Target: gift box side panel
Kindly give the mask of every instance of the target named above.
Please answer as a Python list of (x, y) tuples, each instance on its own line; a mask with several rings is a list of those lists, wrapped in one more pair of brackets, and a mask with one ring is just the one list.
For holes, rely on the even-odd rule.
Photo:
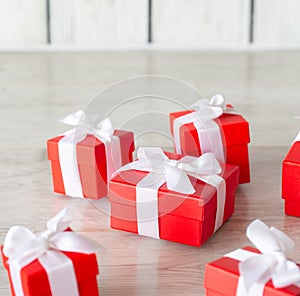
[(78, 284), (78, 287), (80, 292), (80, 296), (99, 296), (98, 289), (97, 279), (96, 277), (99, 273), (98, 265), (97, 260), (96, 254), (84, 254), (72, 252), (65, 252), (63, 253), (72, 260), (74, 267)]
[(91, 278), (81, 283), (80, 284), (78, 288), (79, 288), (79, 292), (80, 296), (98, 296), (99, 294), (98, 288), (97, 279), (96, 277), (91, 277)]
[(84, 140), (77, 144), (76, 150), (78, 163), (79, 172), (81, 181), (82, 189), (84, 197), (96, 199), (107, 196), (107, 175), (106, 154), (105, 145), (94, 136), (87, 136)]
[(12, 296), (15, 296), (14, 288), (13, 287), (11, 278), (9, 270), (9, 266), (7, 262), (8, 260), (8, 259), (3, 253), (3, 246), (0, 247), (1, 254), (3, 265), (4, 268), (6, 269), (9, 282)]
[(226, 114), (226, 113), (216, 119), (216, 121), (222, 128), (226, 141), (225, 145), (230, 146), (250, 143), (250, 139), (249, 124), (241, 115), (237, 114)]
[[(209, 225), (208, 223), (193, 219), (189, 219), (184, 217), (176, 216), (169, 214), (165, 214), (160, 216), (158, 220), (160, 232), (160, 239), (166, 240), (170, 241), (199, 247), (202, 243), (201, 239), (203, 235), (204, 236), (209, 237), (213, 231), (213, 225)], [(111, 228), (115, 229), (134, 233), (138, 234), (138, 228), (136, 219), (136, 209), (128, 206), (115, 203), (111, 203)], [(125, 217), (127, 214), (127, 220)], [(204, 235), (203, 232), (207, 232)]]
[(59, 161), (59, 154), (58, 147), (58, 143), (64, 136), (65, 135), (60, 135), (62, 136), (59, 136), (52, 138), (47, 141), (47, 151), (48, 159), (50, 160), (54, 160)]
[(300, 185), (300, 142), (295, 142), (291, 147), (282, 163), (282, 198), (287, 200), (300, 201), (300, 189), (299, 191)]
[[(183, 155), (189, 155), (197, 157), (201, 155), (201, 148), (200, 146), (198, 134), (193, 123), (189, 123), (181, 126), (179, 131), (180, 137), (180, 145), (181, 151)], [(182, 116), (186, 115), (192, 112), (191, 110), (186, 110), (184, 111), (174, 112), (169, 114), (170, 124), (170, 128), (172, 136), (174, 137), (174, 121), (178, 118)], [(174, 148), (176, 152), (176, 150), (175, 143), (174, 144)]]
[[(287, 200), (299, 201), (300, 203), (300, 192), (299, 187), (300, 189), (300, 163), (292, 162), (289, 160), (285, 159), (283, 162), (282, 167), (282, 198)], [(299, 154), (299, 158), (300, 160), (300, 156)]]
[(117, 130), (115, 130), (114, 135), (119, 137), (121, 145), (121, 151), (122, 161), (122, 165), (132, 162), (133, 158), (133, 153), (135, 149), (134, 137), (134, 133), (129, 131)]
[(232, 164), (239, 166), (240, 169), (239, 174), (239, 184), (249, 183), (250, 181), (250, 163), (249, 158), (248, 145), (246, 144), (243, 144), (239, 145), (229, 146), (227, 147), (226, 156), (226, 162)]
[(125, 231), (127, 232), (138, 233), (137, 220), (136, 208), (112, 202), (111, 203), (111, 204), (110, 227), (114, 229)]
[(207, 289), (206, 292), (206, 294), (204, 295), (209, 296), (225, 296), (227, 295), (221, 294), (220, 294), (211, 290)]
[(58, 136), (47, 141), (47, 149), (48, 159), (49, 159), (51, 163), (52, 177), (54, 192), (65, 194), (65, 190), (63, 180), (61, 169), (61, 167), (59, 161), (58, 143), (60, 139), (64, 137), (65, 136)]
[[(238, 261), (233, 260), (224, 257), (206, 265), (204, 280), (204, 285), (205, 289), (209, 290), (228, 296), (233, 296), (236, 294), (237, 286), (237, 281), (238, 275), (234, 274), (227, 266), (228, 264), (234, 270), (238, 270)], [(221, 265), (224, 268), (220, 268)]]
[(300, 217), (300, 202), (298, 201), (288, 200), (290, 199), (285, 199), (284, 204), (285, 202), (284, 210), (285, 214), (291, 216)]
[(180, 136), (180, 146), (182, 155), (189, 155), (193, 156), (198, 157), (203, 154), (202, 153), (198, 133), (193, 123), (189, 123), (191, 124), (186, 124), (180, 127), (180, 132), (179, 130)]

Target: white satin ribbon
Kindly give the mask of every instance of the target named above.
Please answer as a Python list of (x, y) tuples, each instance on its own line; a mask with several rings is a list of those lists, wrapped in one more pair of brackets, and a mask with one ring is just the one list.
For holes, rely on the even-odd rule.
[(158, 211), (158, 191), (159, 187), (166, 183), (168, 189), (174, 191), (185, 194), (194, 194), (195, 190), (188, 176), (192, 176), (199, 180), (214, 186), (217, 190), (217, 211), (215, 225), (215, 231), (221, 226), (223, 222), (226, 191), (226, 184), (224, 179), (219, 175), (222, 171), (221, 167), (212, 153), (206, 153), (199, 157), (185, 156), (178, 161), (169, 159), (164, 153), (161, 148), (146, 147), (138, 149), (138, 160), (121, 167), (114, 175), (122, 171), (131, 170), (136, 170), (148, 172), (150, 173), (136, 185), (136, 194), (138, 233), (145, 236), (159, 238)]
[(122, 166), (120, 141), (119, 137), (113, 135), (114, 131), (111, 123), (109, 119), (106, 119), (98, 124), (98, 116), (86, 116), (84, 112), (81, 110), (67, 116), (60, 121), (60, 122), (77, 127), (65, 133), (63, 138), (58, 143), (59, 157), (65, 191), (65, 194), (72, 197), (84, 197), (79, 173), (76, 152), (76, 144), (80, 142), (88, 135), (92, 135), (105, 144), (107, 175), (107, 182), (115, 170)]
[(71, 212), (65, 208), (54, 217), (47, 222), (47, 230), (36, 236), (28, 229), (22, 226), (13, 226), (8, 232), (5, 239), (3, 247), (3, 254), (7, 257), (13, 286), (16, 296), (24, 296), (22, 285), (21, 273), (21, 269), (32, 262), (37, 259), (46, 271), (51, 290), (51, 295), (56, 296), (70, 295), (75, 296), (79, 295), (78, 286), (72, 261), (60, 251), (75, 252), (87, 254), (95, 253), (98, 247), (96, 243), (73, 232), (64, 231), (70, 226), (72, 218)]
[(174, 141), (175, 145), (176, 153), (182, 154), (180, 142), (180, 128), (184, 125), (191, 123), (193, 123), (197, 132), (202, 153), (212, 152), (216, 156), (217, 160), (224, 163), (225, 161), (224, 151), (221, 134), (219, 125), (213, 120), (219, 117), (224, 113), (233, 114), (237, 114), (233, 108), (226, 108), (226, 104), (225, 100), (223, 96), (219, 94), (212, 96), (210, 102), (205, 99), (198, 100), (197, 102), (190, 106), (190, 108), (195, 110), (195, 111), (175, 119), (173, 122), (173, 133)]
[(239, 296), (262, 296), (266, 283), (271, 279), (275, 288), (283, 288), (292, 285), (296, 285), (300, 287), (300, 270), (296, 263), (287, 259), (288, 254), (294, 249), (294, 242), (284, 233), (273, 227), (270, 228), (261, 221), (257, 219), (250, 224), (247, 229), (247, 235), (250, 240), (261, 253), (261, 254), (239, 249), (224, 256), (240, 261), (239, 266), (239, 271), (240, 275), (236, 295)]

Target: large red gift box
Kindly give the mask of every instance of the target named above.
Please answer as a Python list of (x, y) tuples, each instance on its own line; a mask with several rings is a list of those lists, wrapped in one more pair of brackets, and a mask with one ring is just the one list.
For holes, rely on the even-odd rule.
[(288, 153), (283, 161), (282, 166), (282, 197), (285, 201), (285, 214), (288, 215), (296, 216), (300, 217), (300, 142), (296, 140), (293, 144)]
[[(87, 135), (83, 140), (76, 144), (76, 151), (78, 167), (83, 196), (86, 198), (96, 199), (107, 196), (108, 192), (107, 185), (107, 169), (105, 144), (93, 135)], [(66, 194), (61, 168), (61, 165), (59, 157), (59, 150), (58, 146), (59, 142), (64, 136), (59, 136), (47, 141), (48, 158), (51, 162), (54, 191), (62, 194)], [(132, 132), (119, 130), (115, 130), (113, 135), (118, 137), (120, 141), (122, 166), (132, 161), (132, 154), (134, 150), (134, 136)]]
[[(225, 256), (211, 263), (207, 264), (205, 274), (204, 284), (206, 291), (206, 296), (235, 296), (236, 294), (238, 282), (240, 276), (238, 266), (240, 261), (230, 258)], [(263, 296), (283, 296), (300, 295), (300, 288), (294, 285), (291, 285), (285, 288), (276, 289), (273, 285), (271, 279), (265, 286), (263, 292)], [(245, 250), (256, 253), (260, 253), (258, 250), (252, 247), (246, 247), (242, 249)]]
[[(80, 296), (95, 296), (99, 295), (97, 281), (96, 276), (99, 274), (96, 256), (95, 254), (84, 254), (72, 252), (61, 252), (64, 254), (72, 261), (76, 275)], [(52, 296), (46, 272), (41, 265), (37, 259), (36, 260), (24, 267), (21, 271), (22, 286), (24, 292), (24, 296)], [(8, 258), (3, 255), (3, 245), (1, 249), (3, 264), (6, 269), (8, 273), (11, 287), (12, 295), (15, 296), (14, 288), (13, 288), (10, 274), (9, 269)]]
[[(248, 148), (248, 143), (250, 142), (249, 125), (247, 121), (239, 114), (224, 113), (214, 121), (219, 125), (224, 146), (225, 158), (227, 163), (238, 165), (240, 168), (240, 172), (239, 183), (246, 183), (250, 182), (250, 170)], [(181, 126), (179, 131), (180, 135), (180, 143), (181, 153), (184, 155), (198, 156), (202, 154), (197, 131), (193, 123), (189, 123)], [(170, 126), (172, 135), (174, 136), (174, 120), (187, 114), (194, 112), (194, 110), (186, 110), (184, 111), (170, 113)], [(232, 105), (227, 105), (227, 109), (232, 109)]]
[[(165, 183), (157, 190), (158, 208), (159, 238), (170, 241), (196, 246), (202, 245), (214, 232), (217, 208), (217, 192), (216, 188), (201, 181), (189, 176), (189, 178), (195, 189), (195, 193), (188, 195), (169, 190)], [(120, 172), (110, 180), (109, 193), (109, 199), (111, 203), (111, 227), (115, 229), (126, 231), (134, 233), (138, 233), (137, 211), (136, 200), (136, 185), (149, 173), (136, 170), (129, 170)], [(226, 184), (226, 197), (224, 209), (223, 223), (233, 214), (235, 201), (235, 192), (238, 186), (239, 168), (234, 165), (224, 164), (222, 167), (223, 171), (221, 175), (225, 180)], [(164, 153), (171, 159), (178, 160), (182, 157), (177, 154), (169, 153)]]

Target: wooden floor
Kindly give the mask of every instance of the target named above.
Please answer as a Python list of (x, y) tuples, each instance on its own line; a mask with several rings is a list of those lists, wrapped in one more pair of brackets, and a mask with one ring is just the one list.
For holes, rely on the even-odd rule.
[[(300, 263), (300, 218), (284, 217), (281, 196), (281, 162), (300, 127), (300, 122), (293, 117), (300, 114), (300, 52), (134, 52), (50, 54), (0, 54), (0, 125), (1, 129), (0, 164), (0, 243), (4, 240), (7, 230), (15, 224), (24, 225), (37, 232), (44, 229), (46, 221), (66, 205), (74, 212), (73, 228), (100, 243), (101, 247), (97, 255), (101, 273), (98, 279), (100, 295), (204, 295), (203, 278), (206, 263), (215, 259), (232, 250), (249, 244), (244, 232), (247, 226), (254, 218), (260, 218), (267, 223), (283, 230), (295, 240), (296, 248), (291, 257)], [(60, 196), (52, 192), (51, 176), (45, 148), (46, 140), (68, 129), (57, 121), (66, 114), (85, 107), (94, 94), (114, 82), (130, 77), (147, 74), (162, 74), (178, 78), (194, 86), (209, 96), (221, 91), (251, 123), (252, 143), (250, 147), (252, 178), (251, 184), (240, 186), (237, 192), (236, 212), (225, 225), (200, 248), (196, 248), (169, 242), (156, 240), (113, 230), (109, 226), (109, 217), (104, 209), (107, 205), (103, 201), (93, 204), (88, 201)], [(0, 296), (8, 296), (10, 292), (5, 270), (0, 267)], [(139, 138), (139, 145), (144, 145), (160, 139), (149, 135)], [(147, 120), (138, 124), (147, 129)], [(161, 144), (167, 147), (169, 142), (162, 139)], [(103, 107), (111, 103), (103, 101)], [(116, 114), (122, 118), (127, 114)]]

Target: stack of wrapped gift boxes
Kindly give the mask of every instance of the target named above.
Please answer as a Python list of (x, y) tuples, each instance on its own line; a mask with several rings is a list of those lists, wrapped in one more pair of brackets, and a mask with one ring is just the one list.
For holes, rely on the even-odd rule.
[[(199, 247), (225, 223), (235, 211), (235, 193), (239, 184), (250, 182), (250, 173), (248, 147), (250, 141), (249, 124), (238, 111), (226, 103), (222, 95), (216, 95), (209, 102), (203, 99), (193, 105), (190, 110), (169, 113), (170, 130), (174, 143), (174, 152), (167, 152), (159, 147), (140, 147), (137, 152), (137, 159), (133, 160), (133, 153), (135, 149), (133, 131), (114, 130), (109, 119), (100, 120), (96, 116), (86, 115), (82, 110), (69, 115), (61, 121), (74, 127), (63, 135), (47, 140), (48, 157), (51, 163), (54, 191), (72, 197), (98, 199), (108, 196), (111, 204), (111, 215), (110, 220), (112, 228), (141, 235)], [(13, 295), (98, 295), (96, 276), (98, 272), (94, 244), (78, 236), (68, 228), (70, 221), (69, 213), (65, 210), (51, 220), (46, 231), (37, 236), (19, 225), (9, 231), (2, 249), (4, 265), (9, 274)], [(294, 286), (300, 279), (298, 266), (293, 262), (286, 259), (287, 253), (294, 247), (291, 239), (277, 229), (269, 229), (263, 222), (257, 220), (250, 225), (246, 233), (257, 249), (249, 247), (237, 250), (206, 266), (205, 287), (208, 295), (298, 295), (300, 288)], [(287, 214), (300, 216), (299, 195), (296, 190), (299, 186), (300, 165), (296, 140), (283, 164), (283, 194)], [(64, 244), (64, 237), (73, 240), (72, 248)], [(43, 294), (36, 286), (42, 281)], [(60, 275), (64, 275), (63, 286), (59, 280)], [(23, 240), (19, 246), (15, 243)], [(57, 245), (60, 238), (63, 242)], [(88, 274), (82, 271), (89, 270)]]

